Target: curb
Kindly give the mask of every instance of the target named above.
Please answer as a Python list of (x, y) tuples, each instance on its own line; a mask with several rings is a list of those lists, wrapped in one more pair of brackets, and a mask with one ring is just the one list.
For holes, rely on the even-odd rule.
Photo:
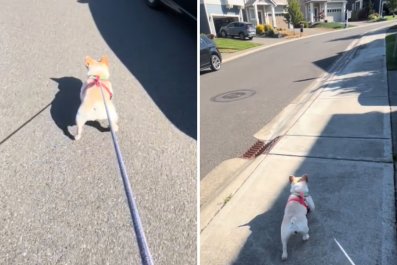
[[(200, 205), (203, 200), (201, 189), (205, 190), (209, 187), (213, 186), (212, 180), (217, 179), (221, 175), (217, 172), (224, 172), (223, 179), (228, 178), (219, 184), (209, 192), (210, 196), (205, 196), (205, 201), (200, 207), (200, 227), (199, 231), (202, 232), (209, 224), (212, 220), (222, 209), (233, 196), (243, 185), (250, 176), (266, 157), (266, 155), (261, 155), (252, 160), (237, 158), (227, 160), (222, 162), (203, 179), (200, 185)], [(230, 172), (224, 169), (228, 163), (235, 163), (237, 160), (241, 160), (240, 164), (237, 168)]]

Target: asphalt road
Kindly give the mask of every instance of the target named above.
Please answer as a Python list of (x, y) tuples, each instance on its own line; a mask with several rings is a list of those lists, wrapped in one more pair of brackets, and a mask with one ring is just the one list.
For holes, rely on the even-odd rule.
[(113, 85), (115, 105), (120, 117), (118, 137), (155, 264), (196, 264), (196, 60), (196, 31), (194, 26), (170, 12), (150, 10), (142, 1), (115, 0), (75, 1), (26, 0), (16, 1), (0, 1), (0, 73), (1, 77), (0, 118), (0, 264), (140, 264), (139, 254), (109, 132), (97, 124), (86, 125), (80, 142), (71, 141), (68, 132), (74, 133), (74, 119), (79, 102), (79, 92), (82, 81), (87, 77), (83, 62), (86, 55), (98, 58), (106, 53), (110, 58), (111, 81)]
[(269, 122), (307, 87), (324, 73), (326, 73), (348, 46), (353, 41), (361, 34), (380, 26), (375, 24), (373, 26), (353, 29), (345, 31), (341, 30), (327, 34), (295, 41), (277, 46), (225, 63), (219, 72), (202, 72), (200, 78), (201, 85), (200, 90), (200, 107), (201, 111), (200, 130), (200, 174), (202, 179), (214, 168), (224, 160), (240, 156), (257, 140), (252, 136)]

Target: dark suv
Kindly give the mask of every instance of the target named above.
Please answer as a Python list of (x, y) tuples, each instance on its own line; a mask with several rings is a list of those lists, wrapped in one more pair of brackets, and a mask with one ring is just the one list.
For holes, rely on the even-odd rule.
[(253, 24), (252, 23), (242, 22), (233, 22), (221, 27), (219, 32), (221, 37), (225, 38), (229, 36), (233, 36), (231, 37), (237, 36), (241, 39), (243, 40), (247, 38), (252, 39), (256, 34), (256, 30)]
[(200, 35), (200, 69), (202, 69), (210, 67), (212, 70), (216, 71), (220, 69), (222, 60), (221, 54), (217, 48), (214, 42), (205, 35)]

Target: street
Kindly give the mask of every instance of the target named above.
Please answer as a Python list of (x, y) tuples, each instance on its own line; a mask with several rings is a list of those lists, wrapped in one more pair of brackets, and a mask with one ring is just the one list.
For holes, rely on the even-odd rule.
[[(223, 64), (221, 70), (217, 72), (202, 73), (200, 77), (201, 81), (201, 118), (200, 123), (201, 151), (200, 174), (202, 179), (214, 168), (224, 160), (241, 156), (256, 140), (253, 135), (269, 122), (306, 88), (328, 70), (350, 44), (365, 32), (375, 29), (378, 25), (366, 26), (368, 27), (336, 31), (331, 33), (295, 41), (251, 54)], [(227, 92), (235, 92), (227, 95), (228, 100), (221, 100)]]
[(196, 130), (197, 126), (196, 109), (196, 26), (168, 10), (152, 10), (142, 1), (105, 0), (45, 1), (24, 1), (0, 1), (0, 74), (2, 78), (0, 105), (1, 126), (0, 131), (0, 264), (140, 264), (140, 258), (122, 181), (119, 172), (111, 138), (106, 122), (86, 124), (80, 141), (73, 141), (75, 115), (79, 104), (80, 87), (87, 77), (84, 58), (88, 55), (98, 59), (105, 54), (110, 57), (110, 79), (113, 85), (115, 106), (120, 117), (118, 137), (148, 242), (155, 264), (196, 264)]

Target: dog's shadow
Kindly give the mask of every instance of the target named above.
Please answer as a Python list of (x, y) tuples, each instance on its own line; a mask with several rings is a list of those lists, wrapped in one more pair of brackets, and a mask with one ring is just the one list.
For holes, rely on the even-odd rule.
[[(75, 125), (75, 120), (78, 109), (80, 105), (80, 90), (82, 85), (82, 81), (74, 77), (62, 77), (60, 78), (52, 78), (50, 79), (58, 83), (58, 88), (59, 90), (51, 104), (51, 108), (50, 112), (53, 119), (58, 128), (62, 130), (63, 134), (71, 139), (74, 139), (74, 137), (70, 132), (68, 128)], [(110, 128), (105, 128), (97, 121), (90, 121), (85, 124), (95, 128), (102, 132), (108, 132)]]

